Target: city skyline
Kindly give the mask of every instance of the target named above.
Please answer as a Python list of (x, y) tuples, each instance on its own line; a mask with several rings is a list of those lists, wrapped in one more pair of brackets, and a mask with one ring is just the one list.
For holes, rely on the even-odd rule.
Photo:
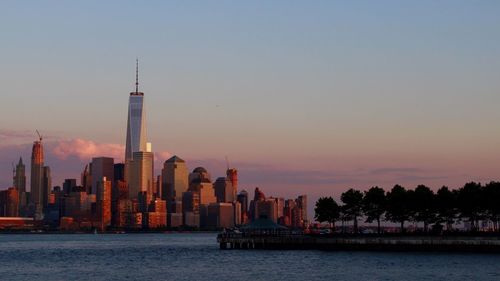
[[(348, 186), (365, 190), (375, 184), (388, 188), (397, 183), (410, 187), (425, 183), (435, 190), (443, 185), (455, 187), (471, 180), (485, 182), (498, 179), (500, 129), (495, 123), (500, 117), (495, 107), (498, 102), (499, 39), (496, 34), (498, 4), (494, 2), (458, 5), (449, 2), (400, 5), (392, 1), (390, 5), (333, 3), (317, 1), (314, 5), (266, 3), (222, 5), (199, 2), (204, 11), (186, 13), (189, 4), (164, 3), (153, 12), (149, 7), (129, 3), (112, 9), (106, 4), (99, 10), (96, 3), (62, 4), (54, 11), (23, 3), (8, 5), (2, 29), (6, 35), (6, 59), (0, 77), (6, 93), (0, 116), (0, 189), (11, 185), (11, 163), (30, 158), (29, 152), (37, 129), (43, 132), (47, 165), (51, 166), (54, 185), (60, 185), (65, 178), (77, 178), (81, 165), (98, 156), (112, 156), (117, 163), (123, 161), (126, 106), (124, 95), (133, 88), (132, 60), (137, 56), (141, 59), (142, 86), (147, 94), (148, 131), (155, 153), (155, 176), (164, 161), (174, 154), (188, 161), (189, 170), (202, 165), (215, 175), (225, 175), (225, 155), (239, 171), (240, 186), (248, 191), (258, 186), (270, 194), (291, 197), (306, 193), (313, 199), (323, 195), (338, 194)], [(147, 13), (151, 16), (140, 23), (128, 23), (122, 15)], [(76, 15), (69, 26), (58, 25), (57, 20), (67, 19), (67, 14)], [(85, 41), (95, 42), (95, 37), (102, 39), (101, 48), (89, 46)], [(17, 33), (9, 32), (7, 22), (17, 24)], [(92, 12), (96, 13), (92, 24), (83, 19)], [(108, 15), (117, 16), (116, 23), (110, 25)], [(258, 22), (251, 21), (256, 14), (262, 19)], [(134, 42), (126, 30), (138, 37)], [(225, 133), (235, 141), (227, 143)], [(50, 39), (63, 43), (55, 46)]]

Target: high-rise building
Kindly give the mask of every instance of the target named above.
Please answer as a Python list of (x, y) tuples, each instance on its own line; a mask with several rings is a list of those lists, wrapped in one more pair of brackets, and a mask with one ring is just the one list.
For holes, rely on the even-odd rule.
[(24, 212), (28, 203), (27, 200), (26, 187), (26, 183), (25, 166), (22, 160), (22, 158), (20, 158), (18, 163), (15, 168), (14, 176), (13, 181), (14, 189), (15, 187), (18, 191), (19, 199), (19, 208), (20, 214), (24, 214)]
[(96, 182), (96, 205), (97, 217), (99, 224), (101, 230), (105, 230), (107, 227), (111, 225), (111, 217), (112, 219), (111, 210), (111, 196), (112, 182), (107, 179), (106, 177), (102, 177), (102, 179)]
[(138, 62), (136, 62), (136, 85), (135, 92), (130, 92), (127, 126), (126, 148), (125, 155), (125, 160), (133, 160), (133, 153), (139, 151), (147, 151), (146, 146), (147, 146), (146, 115), (144, 104), (144, 93), (138, 91)]
[(76, 179), (65, 179), (63, 183), (63, 193), (67, 195), (68, 194), (71, 192), (73, 192), (76, 186), (77, 186), (76, 181)]
[(230, 228), (234, 227), (235, 223), (234, 218), (234, 208), (232, 203), (227, 203), (219, 202), (217, 203), (213, 203), (209, 204), (207, 210), (208, 214), (207, 221), (207, 227), (214, 228)]
[(127, 125), (127, 130), (125, 154), (125, 180), (129, 186), (129, 195), (131, 200), (137, 198), (139, 192), (147, 191), (150, 194), (147, 196), (152, 196), (154, 191), (153, 160), (153, 154), (151, 151), (151, 144), (147, 142), (146, 113), (144, 103), (144, 93), (138, 91), (138, 61), (136, 61), (136, 75), (135, 92), (131, 92), (129, 98), (129, 103)]
[(19, 197), (18, 190), (14, 187), (12, 187), (5, 190), (0, 191), (0, 217), (17, 217), (19, 214)]
[(242, 214), (244, 212), (246, 213), (248, 210), (248, 193), (246, 190), (242, 190), (238, 195), (237, 197), (237, 201), (241, 203), (242, 207), (241, 205)]
[(246, 190), (242, 190), (238, 195), (237, 197), (237, 201), (240, 203), (241, 207), (241, 215), (240, 222), (241, 224), (245, 224), (247, 222), (248, 218), (248, 193)]
[(148, 151), (138, 151), (133, 153), (134, 159), (129, 162), (130, 166), (129, 172), (127, 172), (129, 177), (129, 198), (134, 199), (138, 197), (139, 192), (147, 192), (152, 198), (154, 186), (154, 178), (153, 174), (154, 166), (154, 156), (152, 152)]
[(234, 190), (233, 191), (235, 199), (236, 197), (236, 196), (238, 188), (238, 173), (237, 169), (233, 168), (228, 168), (226, 172), (226, 175), (227, 177), (230, 181)]
[(189, 191), (193, 192), (198, 194), (199, 198), (199, 209), (200, 227), (208, 227), (208, 205), (211, 203), (216, 203), (217, 200), (215, 195), (215, 191), (211, 182), (210, 175), (205, 168), (201, 167), (196, 167), (193, 171), (189, 176), (190, 183), (189, 187)]
[(307, 207), (307, 195), (299, 195), (297, 199), (297, 207), (301, 209), (301, 219), (305, 224), (308, 220)]
[(113, 166), (113, 171), (114, 169), (113, 176), (114, 174), (113, 180), (116, 181), (124, 181), (125, 179), (125, 164), (123, 163), (115, 163)]
[(236, 200), (236, 197), (235, 190), (230, 179), (225, 177), (221, 177), (217, 178), (214, 184), (215, 193), (217, 198), (217, 202), (232, 202)]
[(160, 174), (161, 175), (157, 175), (155, 180), (154, 187), (154, 192), (155, 196), (153, 197), (160, 199), (162, 198), (162, 175)]
[(97, 194), (97, 190), (98, 182), (102, 181), (105, 176), (107, 180), (114, 183), (114, 159), (109, 157), (96, 157), (92, 159), (91, 171), (92, 185), (91, 190), (91, 194)]
[(43, 219), (44, 193), (43, 189), (44, 159), (44, 155), (42, 143), (42, 138), (40, 137), (39, 141), (35, 141), (32, 148), (31, 163), (31, 177), (30, 181), (31, 191), (31, 202), (32, 207), (33, 215), (35, 219), (39, 220)]
[[(148, 151), (147, 148), (146, 114), (144, 106), (144, 93), (138, 91), (138, 62), (136, 62), (136, 83), (135, 92), (130, 92), (129, 101), (127, 125), (126, 145), (125, 154), (125, 176), (127, 183), (131, 184), (133, 180), (130, 178), (132, 175), (132, 162), (134, 159), (134, 152), (144, 152)], [(137, 194), (133, 195), (137, 197)]]
[(43, 169), (42, 185), (43, 195), (43, 206), (44, 208), (48, 206), (49, 198), (51, 192), (52, 186), (52, 184), (51, 171), (49, 166), (44, 166)]
[(148, 212), (145, 212), (143, 216), (143, 223), (144, 227), (152, 229), (153, 228), (166, 227), (167, 218), (166, 201), (159, 199), (155, 199), (150, 203)]
[(210, 179), (210, 175), (205, 168), (201, 167), (197, 167), (192, 172), (189, 177), (190, 180), (189, 191), (195, 192), (199, 194), (200, 205), (207, 205), (211, 203), (216, 203), (217, 199), (215, 195), (215, 191), (212, 183)]
[(81, 185), (85, 191), (86, 192), (90, 194), (91, 192), (92, 183), (91, 174), (91, 166), (92, 164), (90, 163), (85, 166), (84, 170), (81, 175)]
[(258, 201), (255, 202), (255, 211), (256, 209), (255, 219), (264, 217), (269, 219), (276, 223), (277, 223), (278, 219), (278, 213), (276, 200), (272, 199), (274, 198), (269, 198), (269, 199)]
[(177, 156), (174, 156), (169, 159), (165, 161), (162, 171), (162, 199), (166, 201), (168, 208), (169, 212), (172, 212), (171, 207), (172, 202), (182, 200), (182, 194), (188, 190), (189, 184), (188, 180), (189, 176), (188, 169), (184, 160)]
[(252, 220), (258, 219), (259, 218), (257, 212), (257, 202), (266, 200), (266, 198), (263, 192), (257, 187), (255, 189), (254, 195), (254, 199), (250, 202), (249, 209), (249, 218)]

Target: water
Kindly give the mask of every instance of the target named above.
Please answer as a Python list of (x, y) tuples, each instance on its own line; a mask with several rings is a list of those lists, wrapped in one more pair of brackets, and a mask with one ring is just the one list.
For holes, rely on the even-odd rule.
[(500, 280), (500, 255), (484, 254), (458, 254), (353, 252), (293, 251), (233, 250), (219, 250), (215, 234), (201, 233), (197, 234), (133, 234), (99, 235), (88, 234), (78, 235), (0, 235), (0, 280), (214, 280), (218, 281), (233, 280), (420, 280)]

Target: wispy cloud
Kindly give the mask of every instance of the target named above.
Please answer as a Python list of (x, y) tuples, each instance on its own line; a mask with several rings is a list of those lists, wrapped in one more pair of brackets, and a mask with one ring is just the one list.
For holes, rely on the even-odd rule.
[(384, 168), (379, 168), (370, 170), (369, 174), (378, 175), (396, 174), (405, 173), (418, 173), (425, 172), (423, 169), (419, 168), (409, 167), (411, 168), (402, 168), (390, 167), (386, 167)]

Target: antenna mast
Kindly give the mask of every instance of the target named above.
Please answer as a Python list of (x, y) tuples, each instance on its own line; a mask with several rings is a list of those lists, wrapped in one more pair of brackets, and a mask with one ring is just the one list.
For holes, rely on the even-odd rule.
[(138, 92), (138, 84), (139, 86), (138, 79), (138, 58), (136, 58), (136, 84), (135, 82), (136, 90), (136, 95)]
[(227, 168), (228, 171), (230, 168), (228, 157), (229, 156), (225, 156), (225, 157)]

